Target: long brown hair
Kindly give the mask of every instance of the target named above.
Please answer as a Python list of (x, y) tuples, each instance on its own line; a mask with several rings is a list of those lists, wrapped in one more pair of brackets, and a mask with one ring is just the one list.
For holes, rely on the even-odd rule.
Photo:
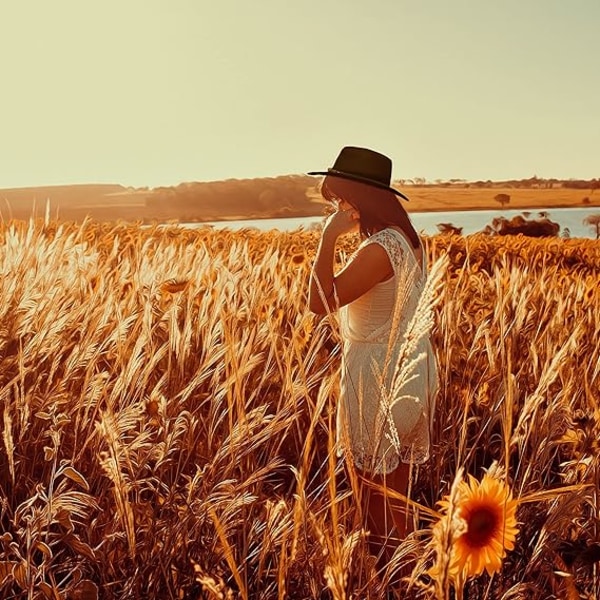
[(360, 232), (362, 236), (367, 237), (386, 227), (393, 226), (399, 226), (409, 239), (414, 248), (419, 248), (421, 244), (419, 236), (401, 202), (392, 191), (357, 181), (336, 176), (327, 175), (324, 180), (321, 189), (322, 196), (328, 201), (333, 202), (338, 199), (344, 199), (359, 212), (360, 220)]

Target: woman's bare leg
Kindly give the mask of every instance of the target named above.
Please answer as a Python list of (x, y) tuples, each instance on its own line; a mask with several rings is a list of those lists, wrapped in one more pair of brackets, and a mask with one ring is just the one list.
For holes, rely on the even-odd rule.
[[(388, 497), (388, 501), (393, 519), (397, 535), (400, 541), (413, 531), (413, 522), (409, 507), (407, 502), (401, 499)], [(411, 471), (410, 465), (401, 462), (399, 466), (391, 473), (386, 476), (386, 481), (387, 487), (407, 498), (409, 486)]]
[(397, 469), (383, 476), (379, 475), (362, 475), (360, 495), (363, 513), (366, 517), (366, 526), (370, 532), (369, 541), (371, 553), (380, 558), (379, 562), (384, 564), (388, 562), (398, 545), (412, 530), (412, 523), (407, 504), (400, 499), (391, 497), (387, 490), (406, 496), (408, 491), (410, 474), (410, 465), (401, 463)]

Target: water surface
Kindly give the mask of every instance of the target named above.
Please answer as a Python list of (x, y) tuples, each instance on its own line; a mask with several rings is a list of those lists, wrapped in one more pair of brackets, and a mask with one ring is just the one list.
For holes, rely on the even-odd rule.
[[(439, 232), (437, 225), (441, 223), (450, 223), (457, 227), (462, 227), (462, 233), (466, 235), (481, 231), (497, 217), (503, 217), (510, 219), (517, 215), (529, 214), (529, 218), (539, 218), (541, 210), (551, 220), (559, 224), (561, 228), (560, 235), (566, 235), (567, 231), (570, 237), (580, 237), (595, 238), (595, 229), (583, 223), (586, 217), (593, 214), (600, 214), (600, 207), (588, 207), (584, 208), (565, 208), (521, 210), (514, 209), (506, 210), (485, 210), (441, 212), (421, 212), (411, 213), (410, 217), (415, 227), (419, 231), (429, 235), (435, 234)], [(307, 229), (315, 224), (323, 221), (324, 217), (293, 217), (290, 218), (241, 220), (235, 221), (218, 221), (209, 223), (215, 227), (236, 230), (247, 227), (253, 227), (263, 231), (273, 230), (289, 231), (301, 228)], [(198, 227), (206, 224), (189, 224), (185, 226)]]

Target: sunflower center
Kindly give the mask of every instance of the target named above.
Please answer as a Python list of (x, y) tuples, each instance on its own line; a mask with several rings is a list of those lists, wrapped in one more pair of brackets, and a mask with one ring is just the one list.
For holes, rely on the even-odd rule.
[(471, 512), (466, 519), (468, 528), (465, 534), (466, 540), (471, 547), (481, 547), (489, 543), (491, 539), (495, 534), (498, 524), (498, 516), (496, 512), (487, 507), (478, 507)]

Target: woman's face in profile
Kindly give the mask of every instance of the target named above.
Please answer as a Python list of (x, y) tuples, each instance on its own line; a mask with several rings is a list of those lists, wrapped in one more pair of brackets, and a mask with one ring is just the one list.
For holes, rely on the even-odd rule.
[(357, 208), (347, 201), (344, 197), (344, 192), (348, 183), (346, 180), (341, 180), (337, 178), (327, 178), (322, 189), (322, 196), (328, 201), (335, 211), (353, 211), (357, 218), (356, 225), (356, 231), (359, 231), (360, 227), (360, 214)]
[(350, 203), (343, 199), (339, 198), (340, 199), (335, 199), (334, 204), (336, 211), (343, 212), (347, 211), (351, 211), (352, 215), (356, 218), (356, 224), (349, 233), (357, 233), (360, 229), (360, 215), (359, 211), (350, 204)]
[(352, 205), (345, 200), (341, 198), (336, 198), (333, 202), (334, 206), (337, 210), (342, 211), (349, 210), (353, 208)]

